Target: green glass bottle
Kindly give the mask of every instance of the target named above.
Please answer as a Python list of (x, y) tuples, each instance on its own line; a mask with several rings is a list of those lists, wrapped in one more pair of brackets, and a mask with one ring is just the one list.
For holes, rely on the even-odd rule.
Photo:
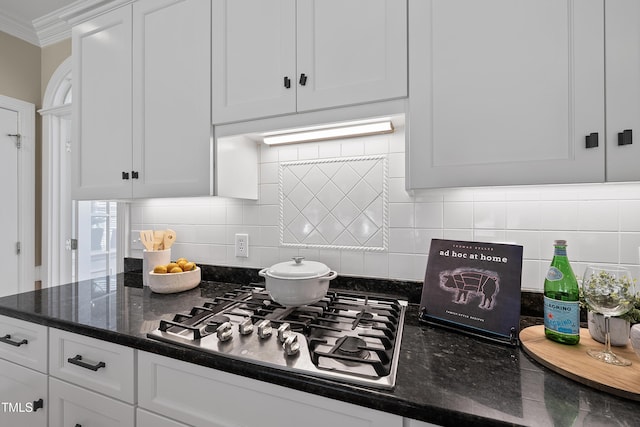
[(565, 344), (576, 344), (580, 341), (579, 324), (580, 309), (579, 304), (579, 287), (573, 271), (568, 260), (566, 249), (566, 240), (555, 240), (554, 245), (554, 256), (546, 276), (544, 284), (544, 318), (545, 334), (547, 338)]

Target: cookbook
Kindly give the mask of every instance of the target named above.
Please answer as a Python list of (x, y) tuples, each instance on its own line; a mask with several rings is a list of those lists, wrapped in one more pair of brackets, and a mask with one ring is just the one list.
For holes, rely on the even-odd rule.
[(519, 245), (437, 239), (432, 238), (421, 298), (420, 320), (457, 329), (464, 332), (517, 346), (519, 326), (521, 301), (521, 280), (523, 247)]

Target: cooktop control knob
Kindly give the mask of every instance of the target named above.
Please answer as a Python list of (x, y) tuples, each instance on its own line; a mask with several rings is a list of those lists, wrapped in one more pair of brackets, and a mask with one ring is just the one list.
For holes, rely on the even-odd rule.
[(297, 338), (297, 334), (289, 333), (283, 344), (283, 348), (288, 356), (292, 356), (298, 354), (300, 349), (300, 345)]
[(216, 334), (219, 340), (224, 342), (230, 340), (232, 337), (232, 327), (230, 322), (223, 322), (216, 330)]
[(259, 322), (257, 326), (258, 330), (258, 336), (262, 339), (268, 338), (272, 335), (273, 329), (269, 320), (264, 319)]
[(241, 335), (248, 335), (252, 333), (254, 329), (253, 322), (252, 324), (251, 318), (247, 317), (239, 324), (238, 328)]
[(291, 328), (289, 323), (285, 322), (286, 323), (283, 323), (278, 327), (277, 332), (278, 340), (283, 343), (284, 343), (286, 339), (291, 333)]

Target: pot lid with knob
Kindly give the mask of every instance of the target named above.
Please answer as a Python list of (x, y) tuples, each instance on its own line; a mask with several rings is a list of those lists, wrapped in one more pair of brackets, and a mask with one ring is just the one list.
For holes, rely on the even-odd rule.
[(303, 261), (304, 257), (300, 256), (292, 257), (292, 261), (281, 262), (266, 269), (265, 274), (266, 276), (278, 279), (291, 279), (295, 280), (302, 279), (308, 279), (319, 278), (328, 275), (331, 271), (329, 267), (321, 262), (311, 261)]

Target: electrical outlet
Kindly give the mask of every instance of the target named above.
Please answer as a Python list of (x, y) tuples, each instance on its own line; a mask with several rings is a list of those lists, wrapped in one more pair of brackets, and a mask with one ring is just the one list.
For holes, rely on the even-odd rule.
[(248, 258), (248, 234), (235, 234), (235, 257), (241, 257)]
[(144, 247), (140, 238), (140, 230), (131, 230), (131, 240), (130, 249), (133, 250), (142, 250), (145, 248)]

